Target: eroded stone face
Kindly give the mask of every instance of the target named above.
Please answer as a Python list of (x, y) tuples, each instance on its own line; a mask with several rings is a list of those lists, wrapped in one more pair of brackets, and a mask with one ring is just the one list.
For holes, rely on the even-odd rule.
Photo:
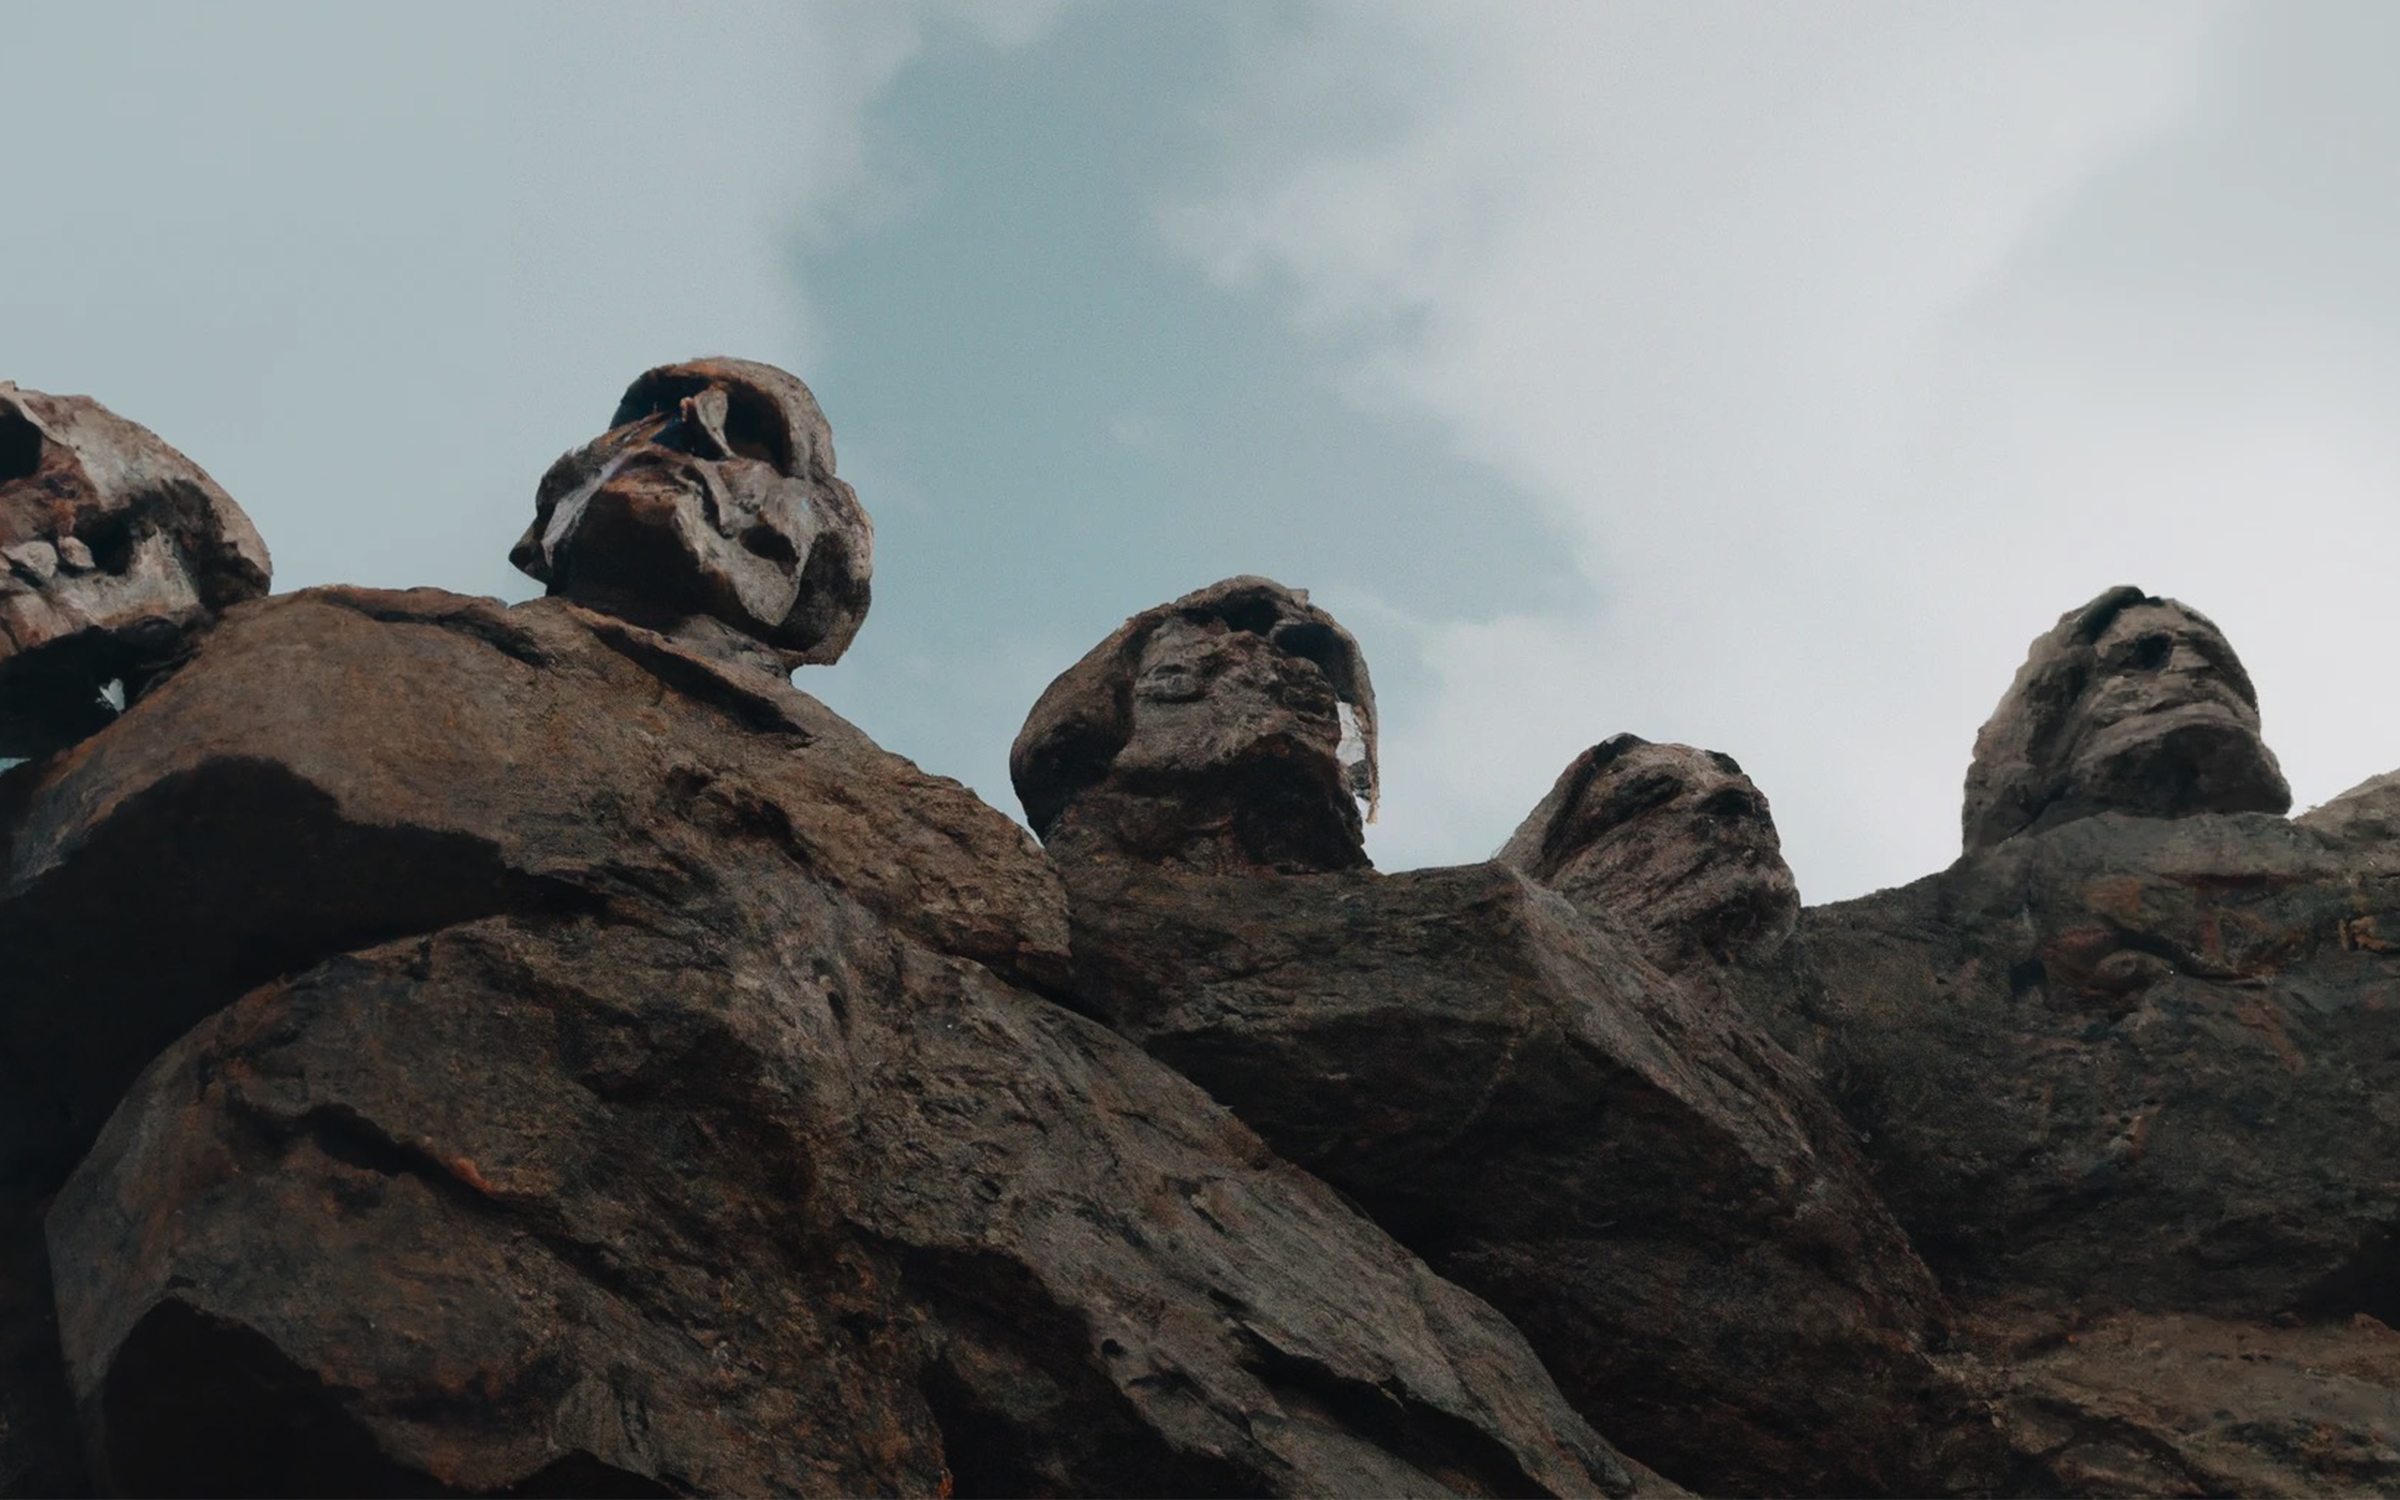
[(1360, 803), (1375, 796), (1373, 693), (1355, 640), (1303, 593), (1262, 578), (1233, 578), (1136, 616), (1051, 685), (1033, 710), (1011, 753), (1012, 778), (1037, 833), (1061, 856), (1102, 853), (1210, 868), (1339, 869), (1366, 864)]
[(558, 595), (653, 623), (697, 615), (722, 621), (778, 649), (793, 666), (838, 660), (863, 621), (871, 599), (872, 525), (850, 486), (837, 478), (830, 429), (807, 386), (782, 370), (747, 360), (705, 359), (651, 369), (630, 386), (607, 433), (560, 458), (540, 483), (535, 521), (512, 551), (510, 561)]
[(2182, 603), (2123, 586), (2068, 614), (2034, 645), (2010, 690), (1979, 735), (1968, 777), (1963, 823), (1969, 851), (2104, 811), (2172, 818), (2202, 812), (2286, 812), (2290, 790), (2261, 734), (2255, 690), (2229, 642), (2209, 619)]
[(197, 465), (153, 434), (86, 397), (46, 395), (0, 381), (0, 759), (44, 756), (102, 727), (150, 682), (187, 654), (195, 638), (232, 604), (266, 593), (271, 572), (267, 549), (241, 509)]
[(1799, 909), (1798, 894), (1765, 798), (1730, 756), (1683, 745), (1657, 744), (1621, 734), (1579, 755), (1497, 856), (1586, 909), (1644, 934), (1660, 962), (1705, 954), (1720, 959), (1758, 958), (1779, 947), (1792, 931)]

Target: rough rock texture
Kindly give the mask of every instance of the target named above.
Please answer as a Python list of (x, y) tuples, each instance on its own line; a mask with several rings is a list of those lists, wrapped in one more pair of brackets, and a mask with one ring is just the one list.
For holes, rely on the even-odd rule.
[(197, 659), (100, 735), (34, 769), (8, 845), (0, 936), (15, 968), (4, 1019), (11, 1153), (29, 1194), (73, 1171), (46, 1217), (66, 1366), (100, 1485), (128, 1492), (885, 1493), (1627, 1493), (1640, 1479), (1563, 1402), (1519, 1337), (1153, 1060), (1041, 996), (1066, 975), (1065, 916), (1054, 876), (1022, 834), (955, 784), (921, 774), (701, 631), (681, 641), (557, 599), (511, 609), (431, 591), (322, 590), (234, 609)]
[(1561, 893), (1585, 913), (1622, 922), (1637, 933), (1650, 957), (1674, 973), (1702, 964), (1761, 959), (1777, 950), (1793, 930), (1801, 906), (1766, 800), (1731, 756), (1688, 746), (1656, 744), (1622, 733), (1578, 755), (1494, 859)]
[[(1223, 626), (1194, 605), (1263, 593), (1262, 581), (1234, 580), (1136, 617), (1044, 694), (1018, 741), (1016, 782), (1073, 896), (1076, 1001), (1225, 1102), (1282, 1154), (1340, 1188), (1431, 1264), (1518, 1320), (1577, 1406), (1643, 1461), (1700, 1490), (1853, 1492), (1989, 1485), (1997, 1448), (1972, 1401), (1935, 1366), (1939, 1304), (1930, 1278), (1873, 1198), (1838, 1123), (1793, 1061), (1739, 1014), (1682, 991), (1614, 931), (1500, 864), (1379, 877), (1348, 857), (1298, 862), (1226, 836), (1226, 806), (1331, 808), (1341, 799), (1330, 710), (1345, 684), (1307, 655), (1274, 651), (1272, 630)], [(1788, 930), (1793, 902), (1762, 800), (1720, 762), (1676, 747), (1640, 747), (1613, 821), (1581, 806), (1593, 756), (1562, 780), (1555, 817), (1573, 827), (1535, 862), (1552, 876), (1608, 827), (1624, 830), (1635, 866), (1684, 844), (1627, 826), (1686, 792), (1719, 816), (1729, 795), (1746, 798), (1720, 852), (1751, 879), (1710, 888), (1758, 925)], [(1610, 873), (1604, 857), (1574, 889), (1598, 896)], [(1124, 741), (1113, 763), (1070, 747)], [(1756, 893), (1772, 887), (1787, 899), (1764, 917)]]
[(659, 367), (640, 376), (625, 393), (607, 433), (560, 458), (539, 485), (535, 520), (510, 554), (518, 568), (549, 585), (549, 591), (656, 625), (694, 614), (715, 618), (770, 644), (795, 665), (837, 661), (864, 621), (871, 599), (872, 525), (850, 486), (836, 477), (831, 431), (808, 387), (785, 371), (750, 361), (716, 358)]
[(1110, 861), (1064, 867), (1074, 906), (1078, 1001), (1232, 1108), (1280, 1153), (1339, 1187), (1435, 1268), (1515, 1319), (1578, 1407), (1632, 1455), (1705, 1493), (1923, 1493), (1998, 1484), (1997, 1450), (1975, 1402), (1932, 1359), (1943, 1340), (1939, 1294), (1873, 1194), (1845, 1133), (1789, 1056), (1729, 1008), (1704, 1006), (1614, 936), (1504, 866), (1307, 876), (1199, 875)]
[(185, 655), (215, 616), (234, 603), (265, 593), (271, 572), (266, 548), (242, 511), (199, 467), (150, 432), (82, 396), (49, 396), (0, 381), (0, 760), (45, 755), (105, 725), (119, 709), (103, 695), (113, 681), (120, 694), (133, 697)]
[(2392, 777), (2381, 777), (2299, 819), (2198, 811), (2170, 799), (2146, 817), (2102, 811), (1971, 851), (1951, 869), (1908, 886), (1807, 912), (1788, 966), (1812, 970), (1815, 983), (1786, 989), (1778, 1029), (1809, 1054), (1873, 1163), (1876, 1186), (1942, 1281), (1966, 1307), (2013, 1445), (2055, 1489), (2079, 1493), (2387, 1493), (2400, 1479), (2400, 1400), (2388, 1329), (2400, 1313), (2400, 866)]
[(1037, 702), (1011, 750), (1011, 777), (1032, 826), (1060, 859), (1126, 857), (1196, 869), (1332, 870), (1366, 866), (1359, 798), (1372, 810), (1376, 793), (1374, 696), (1363, 656), (1349, 633), (1299, 591), (1247, 575), (1229, 579), (1135, 616), (1057, 679)]
[(553, 593), (517, 608), (433, 591), (326, 589), (265, 600), (265, 550), (197, 468), (91, 403), (0, 388), (0, 739), (0, 790), (0, 1494), (974, 1494), (2391, 1493), (2400, 1479), (2400, 772), (2290, 821), (2248, 682), (2220, 634), (2183, 606), (2117, 589), (2046, 635), (1978, 744), (1960, 863), (1903, 889), (1800, 914), (1764, 798), (1726, 755), (1616, 736), (1578, 758), (1493, 863), (1380, 876), (1362, 849), (1375, 794), (1375, 705), (1358, 643), (1296, 589), (1238, 577), (1133, 618), (1043, 695), (1010, 762), (1042, 848), (960, 786), (886, 753), (789, 683), (792, 664), (838, 656), (866, 612), (869, 532), (806, 387), (771, 367), (700, 360), (635, 381), (611, 431), (553, 469), (518, 557)]
[(2256, 691), (2229, 643), (2206, 616), (2176, 601), (2118, 586), (2067, 615), (2034, 643), (2007, 694), (1977, 737), (1968, 775), (1963, 820), (1966, 849), (1983, 850), (2021, 832), (2038, 831), (2107, 810), (2164, 818), (2203, 812), (2286, 812), (2290, 789), (2261, 737)]

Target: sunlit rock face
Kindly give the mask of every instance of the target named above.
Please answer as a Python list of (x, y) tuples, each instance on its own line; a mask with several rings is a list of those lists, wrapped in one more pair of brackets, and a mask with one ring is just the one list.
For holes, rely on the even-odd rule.
[(1375, 796), (1374, 702), (1364, 658), (1350, 634), (1299, 591), (1247, 575), (1226, 580), (1135, 616), (1055, 681), (1034, 707), (1011, 752), (1011, 777), (1032, 825), (1057, 858), (1121, 857), (1198, 869), (1333, 870), (1366, 866), (1360, 800)]
[(559, 595), (655, 626), (693, 617), (714, 619), (770, 646), (794, 666), (837, 661), (863, 623), (871, 598), (872, 525), (851, 487), (836, 477), (831, 431), (809, 388), (785, 371), (752, 361), (712, 358), (653, 368), (629, 386), (608, 432), (557, 460), (538, 487), (534, 522), (511, 552), (512, 563)]
[(1690, 958), (1755, 959), (1773, 952), (1792, 933), (1800, 901), (1765, 798), (1730, 755), (1682, 745), (1656, 744), (1622, 733), (1578, 755), (1496, 857), (1585, 909), (1623, 925), (1643, 938), (1650, 958), (1673, 970)]
[(0, 759), (40, 757), (94, 732), (182, 657), (224, 608), (266, 592), (271, 572), (267, 550), (243, 511), (200, 467), (149, 431), (85, 397), (47, 395), (0, 381)]
[(2213, 623), (2191, 607), (2127, 586), (2115, 588), (2067, 615), (2035, 642), (2009, 691), (1979, 734), (1967, 779), (1963, 819), (1965, 847), (1971, 851), (2103, 811), (2168, 818), (2206, 812), (2286, 812), (2290, 790), (2262, 736), (2255, 689), (2231, 646)]

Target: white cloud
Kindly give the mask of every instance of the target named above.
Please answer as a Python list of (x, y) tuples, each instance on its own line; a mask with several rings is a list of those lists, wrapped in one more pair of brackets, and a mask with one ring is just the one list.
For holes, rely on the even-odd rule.
[[(546, 464), (604, 423), (625, 383), (652, 363), (729, 352), (807, 370), (823, 353), (794, 264), (795, 246), (875, 223), (906, 205), (912, 178), (878, 156), (868, 114), (948, 11), (924, 4), (724, 4), (667, 12), (641, 4), (426, 4), (403, 9), (258, 3), (120, 10), (55, 6), (14, 18), (0, 58), (0, 131), (41, 151), (20, 182), (0, 294), (1, 373), (37, 388), (91, 393), (190, 452), (245, 504), (275, 550), (281, 586), (344, 580), (528, 592), (504, 561)], [(1022, 3), (967, 15), (994, 44), (1031, 41), (1052, 7)]]
[[(2400, 219), (2385, 168), (2400, 122), (2361, 56), (2390, 55), (2372, 8), (2266, 22), (2200, 6), (1672, 5), (1330, 8), (1260, 43), (1224, 116), (1222, 173), (1162, 216), (1171, 239), (1221, 281), (1274, 295), (1334, 354), (1351, 395), (1405, 420), (1432, 421), (1544, 509), (1606, 602), (1589, 614), (1490, 613), (1490, 601), (1325, 600), (1361, 617), (1387, 698), (1386, 866), (1488, 853), (1576, 749), (1619, 729), (1733, 751), (1767, 789), (1811, 900), (1910, 878), (1951, 858), (1967, 747), (2031, 639), (2061, 611), (2120, 580), (2186, 598), (2217, 617), (2253, 664), (2275, 739), (2305, 800), (2400, 760), (2400, 719), (2325, 667), (2327, 628), (2386, 619), (2364, 580), (2392, 540), (2391, 323), (2355, 326), (2388, 255), (2352, 257), (2355, 285), (2278, 309), (2273, 292), (2323, 280), (2318, 242)], [(2231, 238), (2236, 249), (2195, 259), (2192, 234)], [(2341, 620), (2308, 608), (2337, 576)], [(2307, 537), (2357, 538), (2340, 559)]]

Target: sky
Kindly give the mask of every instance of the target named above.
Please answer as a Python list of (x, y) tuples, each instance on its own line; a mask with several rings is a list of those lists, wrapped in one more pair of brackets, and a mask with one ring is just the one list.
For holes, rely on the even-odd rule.
[(1732, 752), (1767, 793), (1806, 899), (1841, 900), (1950, 863), (1971, 742), (2036, 634), (2119, 582), (2186, 600), (2220, 623), (2258, 682), (2265, 726), (2303, 808), (2400, 764), (2400, 699), (2375, 663), (2400, 626), (2400, 182), (2399, 9), (2382, 3), (1553, 3), (805, 4), (220, 4), (78, 5), (15, 11), (0, 59), (0, 135), (15, 148), (0, 226), (0, 380), (96, 396), (192, 455), (244, 504), (275, 552), (278, 589), (344, 582), (530, 597), (505, 560), (549, 461), (597, 432), (641, 369), (707, 352), (770, 360), (811, 383), (877, 531), (876, 605), (851, 654), (796, 680), (886, 744), (1015, 815), (1005, 751), (1039, 691), (1127, 615), (1237, 571), (1307, 588), (1362, 640), (1381, 698), (1384, 799), (1368, 848), (1385, 870), (1487, 857), (1580, 749), (1620, 731)]

